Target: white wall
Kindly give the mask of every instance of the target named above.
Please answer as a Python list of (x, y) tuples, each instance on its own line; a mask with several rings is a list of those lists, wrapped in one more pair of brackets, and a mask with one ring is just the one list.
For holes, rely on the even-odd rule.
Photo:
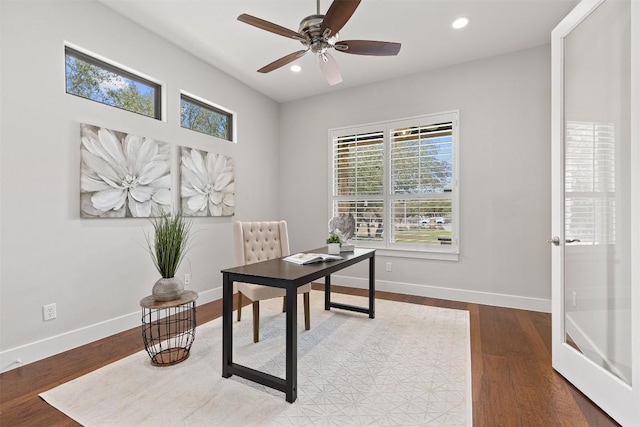
[[(186, 287), (200, 292), (199, 303), (220, 298), (221, 269), (232, 265), (232, 220), (279, 219), (278, 192), (278, 104), (94, 1), (33, 2), (1, 0), (1, 137), (0, 141), (1, 201), (0, 352), (0, 370), (14, 368), (17, 357), (26, 363), (140, 324), (139, 300), (148, 294), (158, 276), (145, 249), (144, 232), (151, 228), (145, 219), (79, 219), (80, 123), (89, 123), (169, 142), (177, 165), (177, 146), (182, 145), (234, 156), (236, 167), (236, 217), (194, 219), (195, 243), (179, 273), (191, 271), (193, 283)], [(64, 41), (70, 42), (164, 82), (167, 96), (167, 121), (159, 121), (65, 94), (64, 71)], [(238, 144), (231, 143), (179, 128), (179, 91), (183, 89), (237, 112)], [(57, 320), (42, 322), (42, 305), (57, 303)]]
[[(196, 243), (180, 272), (192, 272), (192, 288), (200, 293), (200, 304), (220, 297), (220, 269), (232, 265), (231, 221), (285, 218), (289, 223), (292, 252), (324, 245), (328, 215), (328, 129), (456, 109), (460, 110), (461, 166), (461, 249), (459, 262), (378, 257), (378, 289), (548, 311), (550, 294), (549, 203), (550, 54), (548, 46), (279, 105), (94, 1), (27, 2), (18, 0), (1, 0), (0, 5), (1, 35), (0, 226), (0, 371), (16, 367), (18, 357), (26, 363), (140, 324), (138, 300), (148, 294), (157, 276), (144, 246), (144, 232), (150, 229), (148, 221), (139, 219), (79, 219), (79, 124), (84, 122), (168, 141), (176, 154), (179, 144), (234, 156), (236, 164), (236, 215), (232, 218), (196, 218)], [(64, 41), (83, 47), (164, 82), (167, 95), (167, 122), (161, 122), (64, 94)], [(238, 113), (238, 145), (179, 128), (178, 93), (182, 89), (217, 103)], [(364, 286), (365, 266), (357, 266), (334, 278), (334, 283)], [(57, 303), (58, 319), (42, 322), (42, 305)], [(383, 271), (386, 260), (393, 262), (393, 273)]]
[[(328, 129), (452, 110), (460, 110), (460, 236), (461, 248), (459, 262), (377, 257), (377, 289), (406, 293), (546, 311), (550, 311), (550, 249), (548, 243), (550, 225), (550, 46), (544, 46), (507, 55), (472, 62), (434, 71), (282, 104), (280, 117), (282, 162), (280, 203), (283, 215), (289, 222), (292, 251), (323, 245), (327, 233), (328, 207)], [(365, 267), (354, 268), (331, 283), (364, 286), (366, 275)], [(389, 273), (383, 269), (387, 261), (392, 261), (393, 271)]]

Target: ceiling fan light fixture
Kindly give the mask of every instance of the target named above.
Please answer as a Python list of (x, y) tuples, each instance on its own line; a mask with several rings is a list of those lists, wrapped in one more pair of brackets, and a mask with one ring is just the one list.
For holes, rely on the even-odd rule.
[(453, 21), (452, 26), (455, 29), (461, 29), (465, 27), (469, 24), (470, 20), (469, 18), (465, 17), (458, 17)]
[[(298, 31), (294, 31), (263, 19), (243, 13), (237, 17), (239, 21), (255, 27), (281, 36), (299, 41), (305, 48), (284, 56), (257, 70), (260, 73), (268, 73), (293, 62), (309, 52), (315, 55), (327, 82), (332, 85), (342, 82), (342, 77), (336, 61), (329, 53), (329, 49), (348, 54), (378, 56), (394, 56), (398, 54), (401, 47), (401, 43), (367, 40), (349, 40), (339, 41), (339, 32), (350, 19), (362, 0), (333, 0), (325, 15), (320, 14), (320, 0), (317, 0), (317, 13), (303, 18)], [(298, 66), (290, 66), (291, 72), (299, 72), (302, 68)]]

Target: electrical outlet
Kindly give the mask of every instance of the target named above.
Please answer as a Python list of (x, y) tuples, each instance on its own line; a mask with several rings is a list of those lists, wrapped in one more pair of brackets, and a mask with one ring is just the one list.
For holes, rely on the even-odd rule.
[(190, 284), (191, 280), (191, 275), (190, 273), (186, 273), (184, 276), (184, 284), (186, 285)]
[(574, 291), (572, 293), (572, 304), (573, 308), (576, 308), (577, 306), (577, 293), (578, 292)]
[(42, 307), (42, 311), (43, 321), (46, 321), (55, 319), (57, 314), (56, 311), (56, 305), (54, 302), (53, 304), (49, 304)]
[(391, 272), (392, 270), (392, 264), (391, 262), (387, 262), (386, 265), (386, 270), (387, 272)]

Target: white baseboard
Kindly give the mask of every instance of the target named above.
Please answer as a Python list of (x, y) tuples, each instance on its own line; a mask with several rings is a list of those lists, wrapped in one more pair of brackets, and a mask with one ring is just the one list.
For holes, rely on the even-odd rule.
[[(0, 352), (0, 373), (43, 359), (135, 327), (140, 326), (140, 311), (102, 322)], [(544, 312), (551, 312), (551, 300), (508, 295), (405, 283), (376, 280), (376, 290), (456, 301)], [(345, 276), (333, 275), (331, 283), (363, 289), (368, 288), (368, 279)], [(222, 287), (201, 292), (197, 301), (197, 306), (222, 298)]]
[[(141, 323), (141, 315), (140, 310), (132, 313), (102, 322), (67, 332), (0, 352), (0, 373), (55, 355), (135, 327), (139, 327)], [(197, 301), (197, 306), (222, 298), (222, 287), (201, 292)]]
[[(494, 293), (483, 292), (407, 283), (376, 280), (376, 290), (411, 295), (487, 305), (526, 310), (549, 313), (551, 312), (551, 300)], [(368, 279), (353, 277), (336, 275), (332, 275), (332, 284), (341, 285), (363, 289), (367, 289), (369, 285)]]

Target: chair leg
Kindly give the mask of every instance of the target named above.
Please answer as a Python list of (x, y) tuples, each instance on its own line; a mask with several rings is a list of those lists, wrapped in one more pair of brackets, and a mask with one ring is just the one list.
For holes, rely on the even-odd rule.
[(241, 320), (242, 302), (242, 294), (239, 290), (237, 294), (238, 295), (237, 300), (237, 321), (239, 321)]
[(283, 313), (286, 312), (286, 296), (284, 296), (283, 299), (282, 311)]
[(255, 301), (254, 303), (253, 301), (253, 333), (254, 343), (257, 343), (259, 340), (259, 301)]
[(310, 296), (309, 292), (305, 292), (303, 295), (304, 312), (305, 322), (305, 330), (310, 330)]

